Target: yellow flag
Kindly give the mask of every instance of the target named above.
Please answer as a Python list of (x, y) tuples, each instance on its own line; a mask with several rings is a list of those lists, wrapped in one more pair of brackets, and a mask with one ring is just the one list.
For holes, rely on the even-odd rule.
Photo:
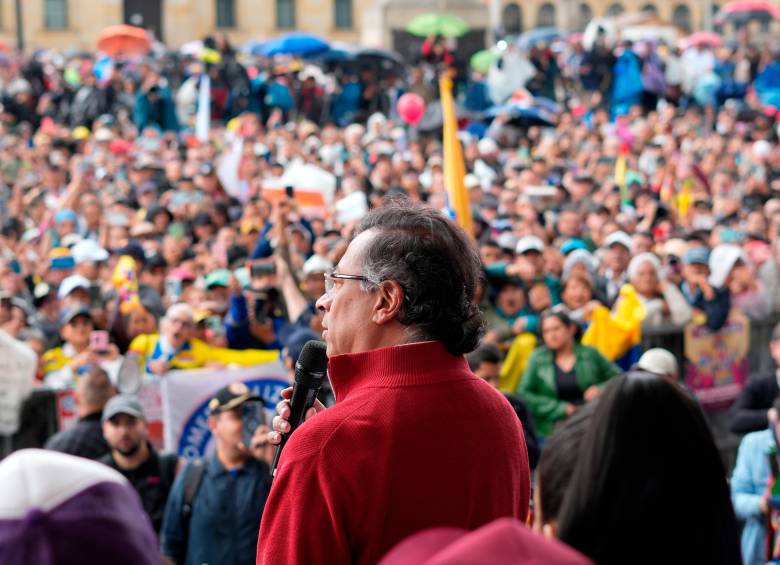
[(693, 203), (693, 179), (685, 179), (682, 183), (682, 187), (680, 191), (677, 195), (676, 203), (679, 216), (683, 217), (687, 217), (690, 208)]
[(632, 348), (641, 342), (641, 324), (645, 316), (645, 310), (638, 295), (632, 285), (626, 284), (621, 289), (619, 298), (614, 313), (610, 312), (605, 306), (598, 306), (593, 312), (590, 324), (582, 338), (581, 343), (597, 348), (607, 359), (613, 361), (620, 358)]
[(621, 154), (617, 159), (614, 166), (614, 181), (620, 189), (621, 199), (624, 204), (627, 203), (629, 199), (626, 184), (627, 162), (625, 155)]
[(449, 78), (443, 77), (439, 80), (441, 105), (443, 116), (444, 177), (445, 184), (449, 199), (449, 205), (456, 215), (456, 221), (469, 235), (473, 237), (473, 222), (468, 195), (465, 185), (465, 168), (462, 147), (457, 135), (458, 131), (457, 121), (452, 90), (452, 82)]

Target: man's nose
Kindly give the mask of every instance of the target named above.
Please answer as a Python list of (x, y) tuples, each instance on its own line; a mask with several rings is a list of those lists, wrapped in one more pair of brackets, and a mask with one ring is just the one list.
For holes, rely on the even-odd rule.
[(315, 305), (317, 309), (324, 312), (328, 312), (330, 308), (332, 301), (332, 297), (325, 293), (316, 301)]

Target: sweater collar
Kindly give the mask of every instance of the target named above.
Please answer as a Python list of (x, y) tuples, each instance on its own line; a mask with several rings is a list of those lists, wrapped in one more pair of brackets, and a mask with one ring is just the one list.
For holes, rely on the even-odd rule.
[(382, 348), (359, 353), (337, 355), (330, 358), (328, 364), (329, 376), (337, 401), (342, 401), (354, 391), (367, 387), (390, 387), (432, 383), (461, 378), (470, 374), (465, 357), (450, 354), (439, 341), (429, 341)]

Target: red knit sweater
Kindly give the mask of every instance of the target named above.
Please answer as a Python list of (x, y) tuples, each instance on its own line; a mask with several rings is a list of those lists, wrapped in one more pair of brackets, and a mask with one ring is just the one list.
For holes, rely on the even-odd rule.
[(504, 396), (471, 373), (464, 358), (453, 356), (438, 342), (426, 342), (331, 357), (328, 371), (338, 403), (299, 427), (286, 446), (262, 517), (258, 542), (257, 563), (266, 565), (375, 563), (397, 543), (416, 532), (439, 525), (473, 529), (505, 515), (525, 520), (529, 505), (530, 475), (523, 434), (516, 416)]

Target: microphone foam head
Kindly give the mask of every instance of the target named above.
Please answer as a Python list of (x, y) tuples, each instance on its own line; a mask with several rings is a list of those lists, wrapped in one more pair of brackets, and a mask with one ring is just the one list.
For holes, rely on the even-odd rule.
[(326, 371), (327, 366), (326, 343), (316, 340), (311, 340), (305, 344), (297, 361), (296, 365), (307, 372), (322, 373)]

